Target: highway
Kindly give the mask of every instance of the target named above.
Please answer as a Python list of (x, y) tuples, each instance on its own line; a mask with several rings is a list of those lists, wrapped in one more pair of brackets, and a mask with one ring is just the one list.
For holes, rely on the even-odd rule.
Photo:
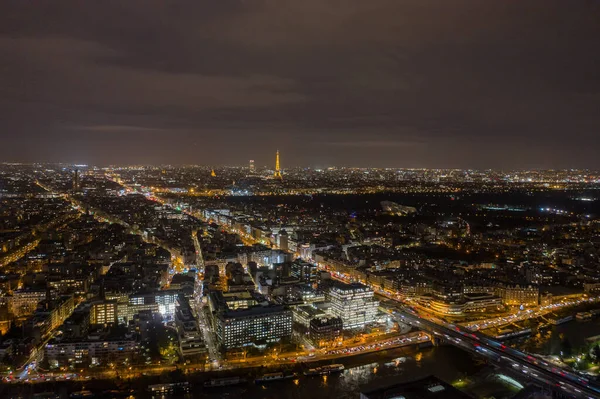
[(465, 329), (429, 316), (422, 316), (412, 311), (400, 311), (395, 314), (397, 320), (414, 326), (433, 334), (439, 339), (463, 349), (487, 358), (514, 371), (518, 371), (525, 378), (550, 387), (556, 392), (561, 393), (563, 397), (592, 399), (600, 397), (600, 387), (593, 384), (585, 377), (579, 375), (569, 370), (563, 369), (550, 364), (543, 360), (504, 345), (483, 334)]
[(600, 302), (600, 297), (592, 297), (588, 298), (584, 298), (564, 300), (560, 302), (536, 307), (508, 315), (496, 317), (484, 320), (479, 320), (460, 324), (471, 330), (482, 330), (493, 327), (501, 327), (501, 326), (547, 315), (565, 308), (586, 304), (586, 303), (590, 304)]

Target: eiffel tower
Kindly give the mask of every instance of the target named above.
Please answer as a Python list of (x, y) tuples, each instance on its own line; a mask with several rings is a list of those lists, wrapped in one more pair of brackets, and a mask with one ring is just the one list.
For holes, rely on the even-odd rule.
[(280, 168), (280, 163), (279, 152), (277, 149), (276, 156), (276, 163), (275, 167), (274, 178), (282, 179), (282, 176)]

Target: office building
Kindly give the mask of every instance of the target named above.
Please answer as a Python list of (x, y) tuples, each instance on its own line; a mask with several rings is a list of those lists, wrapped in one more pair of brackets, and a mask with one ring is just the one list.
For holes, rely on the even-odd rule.
[(326, 318), (327, 314), (322, 310), (310, 305), (301, 305), (296, 307), (292, 310), (293, 316), (293, 321), (298, 324), (307, 328), (309, 328), (310, 324), (313, 319), (319, 319)]
[(75, 365), (88, 366), (90, 365), (95, 366), (109, 363), (120, 364), (131, 362), (139, 353), (139, 344), (136, 340), (124, 338), (122, 339), (111, 339), (56, 341), (51, 341), (45, 346), (44, 350), (45, 356), (51, 368)]
[(317, 281), (317, 274), (318, 270), (317, 265), (310, 263), (304, 261), (300, 259), (296, 259), (291, 266), (291, 276), (303, 282), (309, 283)]
[(147, 293), (142, 293), (134, 294), (129, 297), (129, 305), (138, 306), (143, 305), (148, 306), (148, 309), (154, 309), (153, 305), (157, 305), (158, 311), (165, 320), (172, 320), (176, 310), (177, 301), (179, 293), (177, 290), (163, 290)]
[(117, 301), (114, 300), (110, 301), (105, 301), (99, 302), (92, 304), (90, 311), (90, 324), (95, 325), (107, 325), (116, 324), (118, 321), (118, 308)]
[(352, 329), (364, 327), (368, 324), (375, 322), (378, 310), (378, 301), (375, 300), (373, 291), (368, 287), (362, 284), (358, 283), (347, 284), (339, 282), (335, 282), (333, 286), (327, 291), (326, 296), (327, 300), (331, 303), (331, 312), (334, 316), (342, 318), (344, 329)]
[(321, 347), (330, 345), (342, 339), (343, 335), (343, 322), (341, 318), (337, 317), (319, 317), (311, 320), (309, 329), (310, 339), (316, 346)]
[(216, 333), (220, 344), (226, 349), (251, 345), (260, 346), (268, 343), (277, 342), (282, 339), (291, 337), (292, 331), (292, 315), (291, 311), (280, 305), (274, 305), (262, 306), (258, 305), (247, 309), (241, 309), (233, 311), (226, 311), (218, 314), (215, 321), (216, 327)]

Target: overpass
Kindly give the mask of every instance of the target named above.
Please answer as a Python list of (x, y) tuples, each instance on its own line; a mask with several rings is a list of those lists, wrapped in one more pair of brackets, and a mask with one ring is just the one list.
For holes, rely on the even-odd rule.
[(600, 398), (600, 387), (586, 378), (573, 372), (548, 363), (544, 360), (509, 347), (478, 332), (473, 332), (462, 327), (445, 322), (429, 315), (422, 316), (409, 310), (404, 310), (394, 313), (397, 320), (403, 323), (412, 325), (430, 333), (434, 339), (441, 340), (470, 352), (486, 358), (501, 366), (514, 371), (527, 379), (549, 387), (560, 397), (569, 398), (582, 398), (589, 399)]

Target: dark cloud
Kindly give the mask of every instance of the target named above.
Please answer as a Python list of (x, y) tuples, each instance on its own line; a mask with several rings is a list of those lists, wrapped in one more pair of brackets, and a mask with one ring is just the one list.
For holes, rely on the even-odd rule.
[(248, 158), (270, 164), (276, 147), (281, 150), (284, 165), (331, 165), (421, 167), (599, 167), (600, 81), (600, 3), (593, 1), (566, 2), (557, 0), (503, 1), (457, 0), (205, 0), (164, 2), (159, 0), (39, 1), (6, 0), (0, 3), (0, 159), (27, 161), (69, 161), (93, 163), (172, 163), (245, 164)]

